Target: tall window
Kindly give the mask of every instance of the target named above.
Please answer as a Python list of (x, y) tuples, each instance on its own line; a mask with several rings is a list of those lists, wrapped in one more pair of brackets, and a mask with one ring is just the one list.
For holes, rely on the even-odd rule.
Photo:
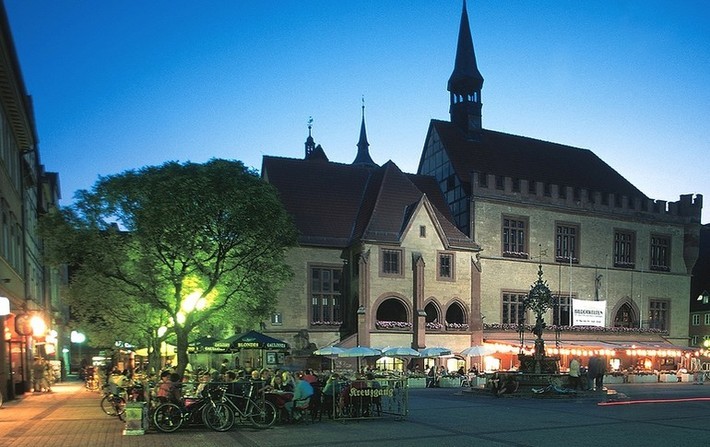
[(440, 252), (438, 255), (438, 259), (437, 280), (454, 280), (454, 253), (446, 253)]
[(670, 313), (669, 310), (670, 305), (668, 301), (654, 300), (649, 301), (649, 328), (665, 331), (669, 330), (669, 317)]
[(342, 270), (338, 268), (312, 267), (310, 271), (311, 317), (311, 325), (336, 325), (342, 322), (341, 281)]
[[(692, 325), (695, 326), (699, 326), (700, 324), (700, 315), (698, 314), (693, 314), (692, 317)], [(707, 318), (707, 313), (706, 316)]]
[(670, 239), (668, 236), (656, 235), (651, 235), (650, 258), (650, 269), (658, 271), (670, 271)]
[(527, 250), (527, 223), (525, 219), (517, 218), (511, 218), (503, 217), (502, 239), (503, 245), (502, 249), (504, 257), (513, 257), (525, 259), (529, 257)]
[(553, 302), (553, 324), (559, 326), (572, 326), (571, 315), (571, 296), (556, 296)]
[(391, 276), (402, 276), (402, 250), (396, 249), (381, 249), (380, 253), (381, 261), (381, 274)]
[(575, 263), (579, 263), (579, 258), (578, 247), (579, 229), (579, 225), (563, 224), (556, 224), (556, 262)]
[(617, 230), (614, 234), (614, 267), (623, 268), (628, 268), (633, 269), (635, 266), (635, 234), (629, 231)]
[(705, 315), (704, 313), (704, 325), (706, 326), (710, 325), (710, 313), (706, 313)]
[(523, 302), (526, 296), (525, 294), (508, 293), (504, 293), (502, 303), (502, 323), (513, 324), (520, 324), (525, 322), (525, 311)]

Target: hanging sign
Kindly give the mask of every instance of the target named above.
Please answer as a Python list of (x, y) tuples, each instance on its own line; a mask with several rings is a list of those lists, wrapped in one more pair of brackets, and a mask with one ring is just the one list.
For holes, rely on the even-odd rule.
[(573, 319), (572, 324), (574, 326), (592, 326), (605, 327), (605, 319), (606, 301), (596, 301), (573, 299), (572, 304)]

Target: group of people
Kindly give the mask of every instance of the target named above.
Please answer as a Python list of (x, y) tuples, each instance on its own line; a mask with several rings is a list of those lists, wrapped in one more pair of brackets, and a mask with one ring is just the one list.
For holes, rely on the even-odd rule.
[(426, 388), (434, 387), (438, 387), (440, 381), (443, 376), (457, 376), (462, 377), (468, 374), (473, 375), (478, 375), (478, 371), (475, 365), (472, 365), (467, 374), (463, 365), (455, 372), (450, 373), (444, 365), (440, 365), (437, 370), (435, 365), (430, 366), (426, 364), (425, 368), (427, 377), (426, 378)]
[(584, 389), (582, 382), (582, 377), (586, 375), (586, 383), (584, 384), (588, 390), (593, 390), (602, 391), (604, 375), (606, 372), (606, 362), (603, 356), (594, 356), (590, 357), (586, 369), (581, 364), (579, 358), (575, 356), (570, 362), (569, 367), (569, 371), (570, 387), (575, 390), (580, 389)]
[(32, 366), (32, 374), (33, 388), (34, 392), (50, 392), (52, 391), (51, 387), (55, 379), (54, 373), (50, 362), (40, 357), (35, 357)]

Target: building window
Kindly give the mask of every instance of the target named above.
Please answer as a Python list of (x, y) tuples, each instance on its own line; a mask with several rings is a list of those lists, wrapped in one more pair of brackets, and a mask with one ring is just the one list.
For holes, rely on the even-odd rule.
[(381, 249), (380, 252), (381, 261), (380, 266), (381, 266), (380, 273), (384, 276), (403, 276), (402, 261), (402, 250), (398, 249)]
[(571, 296), (557, 296), (553, 302), (553, 324), (557, 326), (572, 326), (571, 315)]
[(710, 326), (710, 313), (706, 313), (705, 315), (704, 313), (704, 325), (706, 326)]
[(449, 253), (439, 252), (438, 257), (437, 280), (447, 280), (452, 281), (455, 279), (454, 258), (454, 253)]
[(669, 316), (670, 314), (669, 309), (670, 305), (668, 301), (654, 300), (649, 301), (649, 326), (651, 329), (655, 329), (663, 331), (669, 331)]
[[(692, 325), (695, 326), (699, 326), (700, 324), (700, 315), (698, 314), (693, 314), (692, 317)], [(706, 321), (708, 315), (706, 313)], [(707, 325), (707, 320), (706, 323)]]
[(614, 234), (614, 250), (613, 254), (614, 258), (614, 267), (631, 269), (635, 268), (635, 234), (629, 231), (617, 230)]
[(502, 223), (502, 244), (503, 242), (502, 252), (504, 257), (511, 257), (515, 258), (528, 259), (527, 242), (527, 219), (519, 218), (514, 218), (504, 217)]
[(341, 281), (342, 270), (339, 268), (317, 267), (311, 267), (310, 272), (311, 319), (311, 326), (339, 326), (342, 322)]
[(650, 269), (657, 271), (670, 271), (670, 239), (668, 236), (656, 235), (651, 235), (650, 258)]
[(419, 228), (419, 233), (421, 238), (425, 238), (426, 236), (426, 226), (422, 225)]
[(698, 337), (697, 335), (693, 335), (691, 338), (691, 346), (697, 346), (698, 344)]
[(579, 254), (578, 250), (579, 244), (579, 226), (572, 224), (556, 224), (556, 262), (573, 263), (579, 263)]
[(281, 313), (273, 313), (271, 317), (271, 324), (274, 325), (281, 325), (283, 324), (282, 315)]
[(524, 324), (525, 320), (525, 315), (524, 300), (526, 296), (525, 294), (511, 293), (503, 293), (502, 308), (502, 318), (501, 322), (505, 324)]

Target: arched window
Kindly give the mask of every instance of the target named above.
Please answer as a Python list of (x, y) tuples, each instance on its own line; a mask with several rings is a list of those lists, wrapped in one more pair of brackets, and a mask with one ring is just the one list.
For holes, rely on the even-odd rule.
[(468, 324), (465, 316), (465, 312), (461, 304), (457, 302), (454, 302), (447, 308), (445, 320), (447, 330), (468, 330)]
[(638, 327), (638, 319), (631, 305), (627, 302), (622, 305), (621, 306), (614, 317), (613, 327)]
[(403, 302), (396, 298), (392, 297), (384, 300), (378, 307), (376, 314), (376, 327), (379, 329), (411, 329), (412, 325), (411, 321), (409, 321), (407, 310)]
[(441, 312), (438, 306), (433, 302), (429, 302), (425, 307), (425, 311), (426, 315), (425, 319), (426, 323), (426, 330), (439, 330), (445, 327), (441, 318)]

